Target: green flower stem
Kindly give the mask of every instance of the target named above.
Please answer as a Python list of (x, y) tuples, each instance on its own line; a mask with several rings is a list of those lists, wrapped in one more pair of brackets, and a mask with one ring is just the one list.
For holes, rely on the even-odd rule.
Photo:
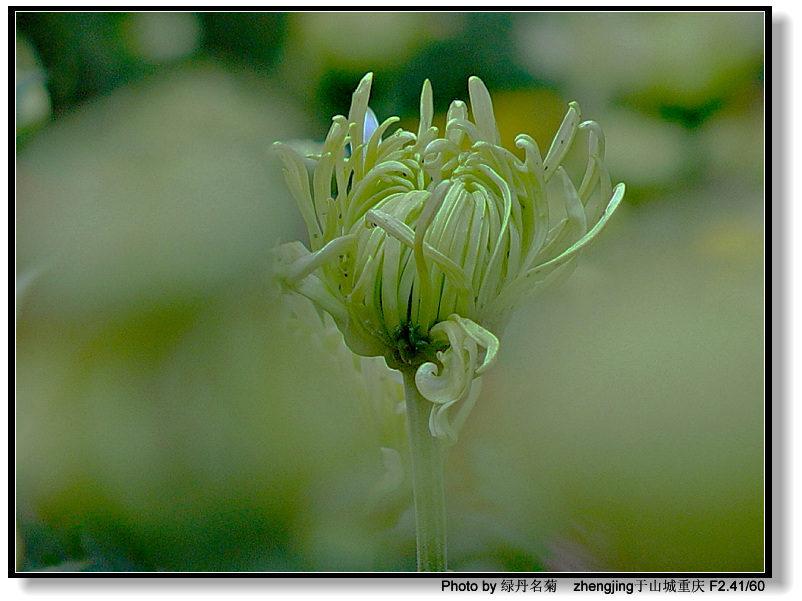
[(406, 408), (412, 463), (413, 488), (415, 503), (417, 546), (417, 564), (419, 572), (446, 572), (446, 528), (442, 441), (431, 434), (429, 427), (429, 416), (432, 404), (422, 397), (415, 384), (415, 370), (403, 370)]

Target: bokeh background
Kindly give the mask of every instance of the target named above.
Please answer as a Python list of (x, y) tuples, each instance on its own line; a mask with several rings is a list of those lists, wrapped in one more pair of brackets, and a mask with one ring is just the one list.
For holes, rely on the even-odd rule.
[(415, 569), (414, 524), (398, 384), (374, 363), (354, 361), (330, 327), (304, 305), (278, 295), (270, 276), (270, 248), (305, 235), (270, 148), (274, 140), (323, 140), (332, 115), (347, 112), (353, 88), (367, 70), (375, 73), (372, 106), (380, 118), (395, 114), (414, 127), (422, 80), (431, 79), (439, 118), (454, 98), (467, 99), (467, 77), (478, 74), (490, 88), (504, 141), (526, 131), (545, 149), (571, 99), (605, 129), (612, 180), (627, 182), (626, 201), (569, 281), (518, 310), (503, 337), (499, 364), (484, 380), (482, 396), (446, 460), (450, 566), (455, 570), (761, 571), (765, 557), (764, 418), (764, 16), (761, 12), (636, 13), (30, 13), (16, 13), (17, 188), (16, 207), (16, 493), (18, 569), (90, 571), (402, 571)]

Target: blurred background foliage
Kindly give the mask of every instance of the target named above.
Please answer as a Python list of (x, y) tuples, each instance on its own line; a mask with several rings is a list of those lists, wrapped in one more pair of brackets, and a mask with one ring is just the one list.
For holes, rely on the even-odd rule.
[(269, 150), (273, 140), (323, 140), (332, 115), (347, 112), (352, 91), (366, 70), (376, 72), (372, 105), (379, 117), (397, 113), (414, 130), (423, 78), (432, 80), (439, 121), (452, 98), (467, 98), (467, 77), (478, 74), (490, 88), (504, 141), (526, 131), (545, 149), (571, 99), (605, 129), (612, 180), (627, 182), (627, 201), (568, 283), (519, 310), (504, 336), (499, 364), (485, 379), (482, 396), (446, 462), (451, 562), (454, 570), (761, 571), (764, 558), (764, 16), (761, 12), (427, 13), (20, 13), (16, 14), (17, 197), (16, 448), (17, 563), (20, 570), (119, 571), (394, 571), (414, 569), (414, 528), (397, 383), (372, 364), (354, 362), (330, 327), (300, 301), (279, 297), (269, 277), (271, 247), (303, 236), (303, 226)]

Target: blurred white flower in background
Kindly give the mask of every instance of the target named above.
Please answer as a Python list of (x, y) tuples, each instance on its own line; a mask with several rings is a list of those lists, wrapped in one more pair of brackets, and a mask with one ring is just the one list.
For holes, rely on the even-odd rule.
[(26, 130), (44, 122), (51, 116), (51, 105), (49, 93), (46, 86), (47, 75), (32, 45), (23, 37), (17, 34), (16, 39), (16, 119), (17, 135)]

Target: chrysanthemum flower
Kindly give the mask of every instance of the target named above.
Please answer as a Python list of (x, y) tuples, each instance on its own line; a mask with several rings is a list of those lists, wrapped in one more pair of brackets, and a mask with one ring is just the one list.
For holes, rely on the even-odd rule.
[[(465, 103), (455, 100), (448, 110), (444, 133), (432, 126), (433, 99), (430, 81), (424, 81), (420, 104), (420, 124), (416, 133), (400, 129), (387, 133), (399, 119), (393, 116), (380, 123), (368, 106), (373, 74), (366, 74), (354, 92), (349, 116), (335, 116), (320, 154), (306, 157), (316, 162), (311, 176), (302, 158), (288, 144), (274, 144), (284, 163), (286, 180), (308, 228), (309, 249), (298, 241), (279, 247), (276, 272), (285, 286), (307, 297), (333, 317), (348, 346), (360, 356), (383, 356), (390, 367), (413, 374), (419, 393), (433, 404), (429, 424), (432, 435), (450, 440), (476, 395), (471, 395), (473, 380), (488, 370), (496, 358), (501, 333), (514, 307), (554, 280), (570, 274), (582, 249), (599, 233), (624, 196), (624, 184), (613, 187), (603, 163), (604, 139), (600, 127), (593, 121), (580, 122), (579, 106), (572, 103), (544, 159), (532, 137), (521, 133), (514, 143), (523, 150), (524, 160), (502, 147), (490, 96), (481, 79), (469, 78), (471, 120)], [(580, 130), (588, 134), (587, 167), (578, 188), (561, 165)]]

